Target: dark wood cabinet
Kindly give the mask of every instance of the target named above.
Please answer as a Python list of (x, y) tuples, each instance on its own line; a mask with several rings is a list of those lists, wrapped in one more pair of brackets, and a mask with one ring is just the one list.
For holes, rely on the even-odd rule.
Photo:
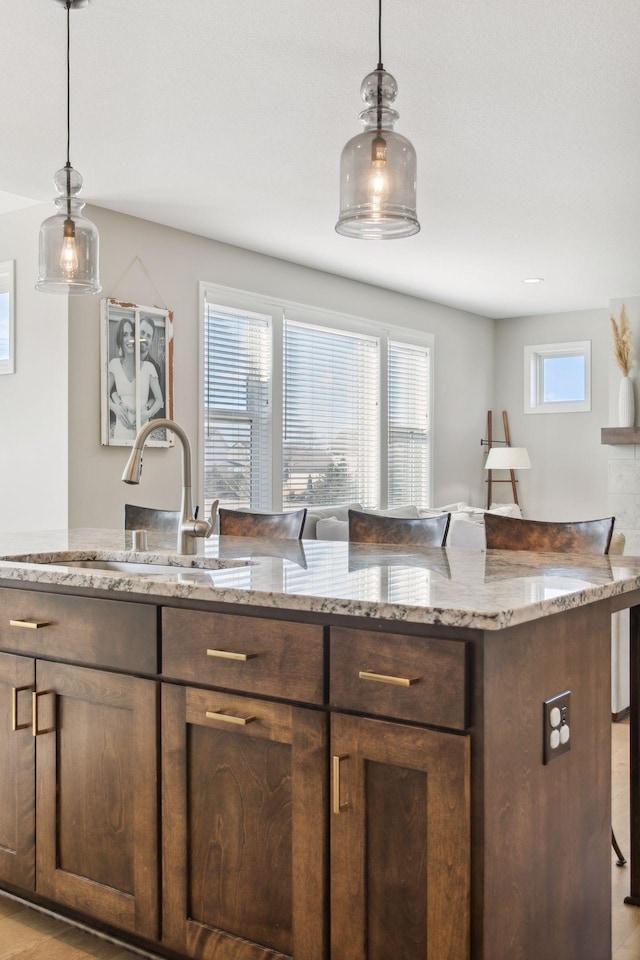
[[(124, 939), (183, 960), (483, 960), (610, 957), (610, 727), (608, 688), (610, 608), (604, 601), (506, 628), (486, 631), (317, 615), (305, 619), (226, 605), (223, 611), (175, 600), (160, 609), (149, 597), (138, 603), (0, 588), (0, 885), (23, 892), (24, 898), (106, 927)], [(544, 703), (565, 690), (571, 695), (571, 750), (551, 763), (544, 763)]]
[(158, 816), (157, 736), (159, 684), (153, 680), (56, 661), (59, 657), (119, 667), (157, 669), (157, 614), (152, 606), (17, 590), (1, 590), (0, 595), (0, 645), (16, 652), (0, 652), (0, 880), (120, 929), (155, 940), (159, 935)]
[(442, 960), (466, 960), (470, 950), (470, 819), (469, 774), (470, 742), (468, 737), (377, 720), (334, 713), (331, 718), (331, 748), (333, 772), (331, 830), (331, 960), (407, 960), (430, 956)]
[(31, 723), (32, 692), (35, 688), (35, 663), (29, 658), (0, 653), (0, 879), (30, 891), (35, 889), (35, 779), (34, 775), (35, 747)]
[(164, 944), (186, 956), (205, 960), (261, 960), (281, 954), (302, 960), (322, 960), (327, 956), (325, 920), (326, 912), (326, 716), (312, 709), (165, 683), (162, 687), (162, 731), (163, 906)]
[(36, 667), (38, 693), (36, 751), (37, 868), (36, 891), (47, 898), (114, 926), (154, 940), (158, 935), (157, 800), (158, 785), (156, 762), (157, 685), (154, 681), (62, 664), (38, 661)]
[(72, 661), (90, 666), (136, 673), (155, 674), (158, 669), (157, 607), (120, 600), (112, 600), (7, 588), (0, 590), (0, 648), (9, 652), (50, 659)]

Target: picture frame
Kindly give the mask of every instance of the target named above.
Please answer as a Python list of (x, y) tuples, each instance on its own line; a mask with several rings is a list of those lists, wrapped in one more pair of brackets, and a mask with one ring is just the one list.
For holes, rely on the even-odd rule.
[[(101, 299), (101, 445), (131, 446), (140, 427), (150, 420), (165, 418), (173, 419), (173, 312), (166, 309), (110, 299)], [(146, 442), (148, 446), (165, 447), (174, 446), (173, 434), (164, 428), (152, 432)]]
[(0, 375), (15, 373), (15, 260), (0, 262)]

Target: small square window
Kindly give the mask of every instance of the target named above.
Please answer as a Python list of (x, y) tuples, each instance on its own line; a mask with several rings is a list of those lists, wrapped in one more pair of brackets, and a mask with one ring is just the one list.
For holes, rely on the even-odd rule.
[(591, 341), (586, 341), (524, 346), (524, 413), (552, 413), (585, 412), (591, 410), (590, 386)]

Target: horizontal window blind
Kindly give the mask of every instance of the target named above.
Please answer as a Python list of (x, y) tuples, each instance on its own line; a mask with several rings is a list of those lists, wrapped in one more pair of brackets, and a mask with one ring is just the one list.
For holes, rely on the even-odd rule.
[(283, 369), (283, 502), (285, 507), (323, 505), (352, 501), (368, 506), (377, 505), (379, 496), (379, 405), (380, 383), (379, 340), (373, 337), (321, 327), (288, 319), (284, 320)]
[(388, 497), (390, 507), (408, 504), (427, 506), (430, 502), (429, 480), (430, 476), (429, 402), (430, 394), (430, 351), (427, 347), (390, 340), (388, 350)]
[(246, 507), (269, 509), (271, 490), (271, 318), (259, 315), (223, 308), (205, 300), (203, 357), (204, 369), (204, 500), (207, 513), (213, 500), (218, 498), (221, 506), (233, 508)]

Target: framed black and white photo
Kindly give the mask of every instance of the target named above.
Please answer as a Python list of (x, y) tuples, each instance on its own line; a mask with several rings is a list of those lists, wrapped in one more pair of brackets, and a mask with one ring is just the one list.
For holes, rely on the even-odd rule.
[(15, 368), (15, 261), (0, 262), (0, 374), (14, 374)]
[[(149, 421), (162, 418), (173, 419), (173, 314), (169, 310), (106, 299), (101, 301), (102, 407), (102, 421), (101, 440), (103, 445), (131, 446), (139, 429)], [(157, 446), (173, 446), (173, 435), (164, 429), (159, 429), (151, 434), (146, 445)]]

